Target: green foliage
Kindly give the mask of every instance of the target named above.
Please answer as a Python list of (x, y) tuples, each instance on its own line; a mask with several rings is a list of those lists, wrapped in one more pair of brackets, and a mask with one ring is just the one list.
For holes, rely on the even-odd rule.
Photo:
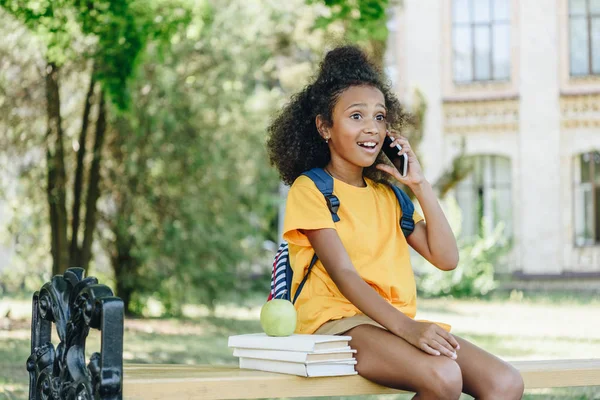
[(344, 27), (345, 35), (347, 39), (353, 42), (357, 42), (374, 40), (385, 43), (388, 33), (386, 25), (387, 19), (387, 10), (391, 7), (395, 5), (398, 1), (390, 0), (307, 0), (308, 4), (322, 3), (327, 6), (329, 10), (328, 15), (322, 16), (317, 19), (315, 24), (315, 28), (322, 29), (327, 27), (333, 23), (341, 23)]
[[(293, 3), (285, 9), (275, 2), (250, 1), (243, 3), (233, 1), (192, 9), (192, 22), (174, 32), (169, 49), (153, 43), (140, 61), (140, 68), (132, 89), (132, 109), (113, 118), (111, 123), (112, 137), (109, 146), (109, 198), (102, 208), (103, 218), (110, 230), (103, 234), (105, 247), (111, 258), (123, 291), (133, 290), (130, 311), (140, 313), (151, 297), (159, 301), (167, 314), (178, 314), (186, 302), (197, 302), (211, 305), (235, 297), (239, 300), (257, 290), (267, 293), (270, 251), (265, 250), (267, 242), (276, 240), (276, 225), (279, 200), (277, 173), (269, 166), (264, 143), (269, 118), (285, 97), (281, 79), (288, 74), (300, 75), (285, 66), (293, 63), (294, 51), (287, 57), (276, 54), (282, 44), (289, 44), (304, 24), (292, 29), (287, 19), (303, 22), (302, 9), (294, 11)], [(274, 43), (273, 36), (282, 39)], [(241, 26), (238, 21), (249, 21)]]
[(454, 231), (458, 237), (459, 257), (459, 263), (456, 269), (452, 271), (442, 271), (436, 268), (421, 258), (414, 265), (421, 272), (417, 274), (417, 288), (422, 295), (430, 297), (441, 296), (466, 297), (477, 297), (484, 296), (497, 287), (494, 277), (495, 269), (504, 256), (510, 251), (511, 245), (510, 241), (505, 237), (503, 223), (496, 226), (491, 234), (472, 237), (460, 237), (460, 211), (457, 205), (451, 199), (447, 199), (448, 210), (446, 211)]
[[(114, 278), (115, 287), (130, 300), (130, 312), (143, 313), (151, 300), (158, 300), (166, 313), (179, 314), (184, 303), (195, 302), (211, 305), (224, 301), (240, 301), (258, 291), (261, 295), (267, 292), (272, 243), (277, 241), (278, 179), (265, 154), (266, 125), (276, 109), (284, 103), (288, 95), (302, 87), (320, 59), (334, 24), (323, 29), (313, 29), (324, 5), (307, 5), (304, 0), (281, 1), (103, 0), (84, 2), (77, 0), (42, 1), (0, 0), (0, 18), (6, 38), (0, 45), (0, 55), (8, 64), (0, 70), (0, 112), (0, 129), (6, 133), (0, 141), (7, 154), (24, 155), (10, 175), (19, 179), (0, 182), (4, 204), (8, 201), (12, 211), (7, 241), (20, 237), (11, 265), (24, 267), (16, 282), (21, 282), (28, 273), (38, 276), (47, 269), (49, 248), (45, 166), (46, 97), (43, 79), (45, 67), (50, 61), (59, 67), (67, 187), (73, 182), (83, 106), (92, 69), (109, 99), (106, 137), (100, 173), (102, 177), (97, 233), (90, 274)], [(351, 31), (368, 20), (383, 20), (387, 5), (373, 8), (364, 1), (358, 20), (355, 13), (335, 15), (339, 18), (354, 18)], [(67, 192), (67, 209), (71, 208), (71, 193)], [(83, 163), (90, 164), (92, 155), (88, 152)], [(97, 100), (90, 115), (97, 115)], [(89, 129), (95, 131), (93, 117)], [(88, 137), (88, 150), (94, 137)]]
[(28, 298), (49, 276), (49, 238), (46, 231), (48, 224), (45, 203), (45, 194), (41, 188), (40, 182), (44, 182), (43, 170), (39, 166), (43, 153), (39, 151), (45, 132), (46, 121), (44, 117), (45, 97), (40, 77), (39, 66), (37, 54), (40, 48), (38, 41), (32, 40), (28, 29), (0, 8), (0, 35), (3, 39), (0, 43), (0, 59), (2, 63), (0, 70), (0, 172), (0, 257), (0, 299), (8, 293), (26, 291)]
[[(19, 20), (43, 43), (46, 49), (44, 57), (48, 62), (61, 66), (69, 61), (81, 56), (91, 59), (95, 62), (97, 77), (115, 104), (121, 109), (126, 108), (129, 103), (128, 80), (134, 73), (138, 58), (149, 40), (168, 39), (179, 25), (189, 23), (191, 15), (188, 10), (189, 1), (181, 0), (93, 0), (88, 1), (76, 0), (0, 0), (0, 6)], [(72, 45), (84, 39), (84, 49)]]
[(74, 54), (70, 47), (73, 37), (77, 35), (78, 28), (74, 22), (71, 14), (69, 8), (71, 1), (67, 0), (41, 0), (37, 1), (25, 0), (0, 0), (0, 6), (9, 13), (13, 15), (32, 31), (36, 36), (40, 38), (46, 47), (46, 59), (50, 62), (61, 65)]
[(78, 10), (83, 32), (97, 38), (97, 44), (94, 59), (98, 61), (98, 79), (104, 83), (104, 88), (113, 96), (113, 100), (120, 109), (127, 107), (129, 103), (128, 80), (134, 73), (138, 59), (149, 40), (168, 41), (177, 30), (179, 26), (187, 25), (192, 17), (187, 4), (182, 1), (169, 0), (165, 1), (147, 0), (141, 1), (105, 0), (95, 3), (95, 7), (90, 10), (86, 4), (81, 4)]
[[(129, 105), (128, 79), (133, 75), (138, 57), (150, 37), (156, 39), (156, 34), (168, 35), (180, 24), (189, 21), (189, 15), (176, 0), (155, 2), (153, 8), (148, 1), (93, 0), (82, 2), (78, 0), (53, 2), (39, 1), (4, 0), (0, 5), (20, 21), (45, 48), (41, 57), (45, 64), (40, 72), (45, 78), (47, 125), (44, 143), (47, 160), (47, 201), (50, 211), (52, 269), (54, 273), (60, 273), (69, 265), (77, 265), (87, 269), (88, 265), (96, 222), (96, 206), (99, 195), (100, 172), (105, 126), (105, 96), (111, 99), (118, 110), (125, 110)], [(60, 95), (64, 70), (77, 63), (78, 58), (82, 58), (83, 69), (91, 68), (90, 88), (85, 98), (85, 111), (82, 118), (81, 134), (73, 148), (78, 155), (72, 200), (67, 198), (68, 178), (65, 167), (70, 164), (64, 152), (65, 144), (64, 113), (63, 108), (65, 102), (60, 100)], [(83, 182), (85, 149), (90, 145), (86, 139), (96, 81), (100, 80), (99, 108), (95, 131), (93, 157), (86, 186)], [(85, 234), (80, 248), (78, 235), (84, 192), (87, 193), (85, 216)], [(155, 11), (167, 11), (173, 8), (170, 18), (155, 17)], [(72, 220), (71, 238), (68, 238), (67, 228), (69, 216)], [(67, 214), (67, 201), (73, 202), (71, 216)]]
[[(109, 106), (109, 121), (102, 171), (103, 180), (98, 229), (102, 249), (96, 245), (91, 274), (110, 276), (109, 264), (116, 271), (115, 288), (132, 290), (131, 311), (142, 312), (150, 296), (160, 300), (167, 311), (176, 315), (183, 302), (194, 301), (212, 304), (223, 299), (240, 301), (252, 291), (267, 292), (270, 251), (264, 251), (266, 242), (277, 240), (278, 180), (264, 153), (265, 127), (274, 110), (285, 100), (287, 89), (296, 90), (308, 76), (322, 46), (321, 34), (309, 31), (316, 14), (298, 0), (285, 5), (274, 2), (189, 3), (184, 13), (177, 8), (185, 2), (166, 1), (145, 4), (161, 24), (153, 26), (154, 36), (149, 36), (145, 52), (137, 57), (138, 71), (126, 88), (132, 107), (118, 112), (119, 104)], [(17, 287), (29, 273), (38, 277), (48, 269), (47, 219), (44, 170), (45, 92), (36, 65), (43, 67), (48, 53), (45, 39), (1, 10), (0, 17), (12, 34), (0, 46), (0, 53), (10, 66), (0, 71), (0, 108), (5, 111), (0, 127), (9, 134), (0, 138), (3, 148), (24, 156), (1, 183), (4, 210), (8, 208), (11, 230), (4, 234), (7, 245), (19, 238), (10, 266), (21, 269), (24, 274), (11, 274)], [(65, 57), (62, 66), (62, 91), (70, 94), (62, 99), (66, 149), (65, 162), (67, 171), (73, 171), (82, 107), (89, 74), (89, 58), (97, 59), (97, 40), (100, 32), (82, 22), (72, 50), (85, 57)], [(69, 21), (86, 21), (99, 15), (73, 17)], [(3, 165), (12, 165), (14, 158), (2, 159)], [(189, 17), (189, 24), (176, 22)], [(50, 279), (47, 275), (33, 284)], [(34, 270), (29, 265), (41, 266)]]
[[(34, 201), (23, 193), (22, 196), (4, 196), (4, 208), (8, 213), (7, 223), (4, 225), (0, 214), (0, 226), (6, 226), (6, 231), (0, 231), (0, 248), (0, 267), (0, 298), (10, 294), (22, 294), (29, 298), (34, 291), (39, 289), (43, 284), (50, 279), (50, 269), (48, 234), (40, 227), (45, 227), (47, 223), (46, 219), (47, 213), (43, 207), (44, 203), (39, 201)], [(10, 247), (10, 251), (4, 250)], [(1, 259), (7, 256), (8, 259)]]

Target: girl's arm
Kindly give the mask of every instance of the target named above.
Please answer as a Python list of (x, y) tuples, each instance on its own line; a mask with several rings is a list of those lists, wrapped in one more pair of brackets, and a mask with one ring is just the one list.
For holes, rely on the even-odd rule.
[(406, 177), (401, 176), (396, 168), (383, 164), (378, 164), (377, 168), (392, 175), (397, 180), (409, 186), (419, 201), (426, 221), (417, 223), (413, 232), (407, 239), (408, 244), (432, 264), (442, 270), (453, 270), (458, 265), (459, 255), (455, 237), (445, 216), (439, 204), (436, 196), (430, 184), (425, 178), (418, 160), (407, 139), (401, 136), (395, 138), (388, 132), (389, 136), (393, 139), (391, 146), (398, 144), (402, 146), (400, 153), (408, 154), (408, 173)]
[(458, 263), (459, 259), (458, 249), (454, 235), (446, 218), (438, 202), (435, 194), (429, 182), (425, 180), (420, 184), (411, 187), (411, 189), (416, 196), (423, 210), (426, 222), (422, 221), (416, 224), (413, 233), (407, 237), (407, 241), (414, 249), (432, 264), (441, 270), (449, 271), (455, 269)]
[(452, 358), (456, 358), (455, 348), (459, 346), (454, 337), (438, 326), (433, 324), (414, 321), (395, 308), (381, 297), (376, 291), (361, 278), (352, 263), (336, 231), (328, 229), (308, 230), (302, 231), (308, 238), (317, 255), (327, 272), (342, 294), (363, 313), (386, 328), (391, 332), (407, 341), (416, 347), (432, 355), (438, 355), (442, 354)]

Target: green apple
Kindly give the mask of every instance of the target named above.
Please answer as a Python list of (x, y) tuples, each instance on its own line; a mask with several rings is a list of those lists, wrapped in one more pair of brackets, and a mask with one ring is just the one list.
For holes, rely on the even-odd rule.
[(270, 336), (289, 336), (296, 330), (297, 314), (295, 307), (290, 301), (282, 299), (272, 299), (263, 305), (261, 309), (260, 318), (261, 325), (265, 333)]

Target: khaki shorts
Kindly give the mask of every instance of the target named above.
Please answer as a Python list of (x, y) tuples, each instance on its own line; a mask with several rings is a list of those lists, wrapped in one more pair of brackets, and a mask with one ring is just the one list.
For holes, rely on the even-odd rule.
[(387, 329), (381, 325), (364, 314), (358, 314), (353, 316), (329, 321), (320, 326), (313, 334), (330, 335), (342, 335), (351, 329), (357, 326), (367, 324), (376, 326), (383, 329)]
[[(342, 335), (351, 329), (357, 326), (366, 324), (375, 326), (383, 329), (387, 329), (364, 314), (358, 314), (353, 316), (329, 321), (320, 326), (313, 334), (332, 335)], [(416, 320), (422, 322), (431, 322), (436, 324), (448, 332), (451, 332), (451, 326), (445, 323), (422, 320)]]

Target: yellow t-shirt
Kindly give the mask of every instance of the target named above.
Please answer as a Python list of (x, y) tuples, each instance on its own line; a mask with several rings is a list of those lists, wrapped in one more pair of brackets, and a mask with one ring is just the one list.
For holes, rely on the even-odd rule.
[[(288, 194), (284, 224), (284, 239), (288, 242), (290, 262), (293, 269), (292, 295), (294, 295), (315, 253), (307, 237), (300, 230), (331, 228), (336, 230), (359, 275), (386, 300), (407, 316), (414, 318), (416, 313), (416, 285), (410, 261), (409, 248), (399, 223), (402, 213), (396, 196), (388, 186), (365, 178), (367, 186), (363, 188), (350, 185), (334, 178), (334, 193), (340, 201), (338, 213), (340, 221), (334, 223), (324, 197), (310, 178), (301, 175), (293, 184)], [(296, 333), (312, 333), (327, 321), (352, 316), (361, 312), (342, 295), (327, 273), (320, 261), (317, 261), (295, 304), (298, 314)], [(424, 218), (416, 212), (413, 217), (415, 224)]]

